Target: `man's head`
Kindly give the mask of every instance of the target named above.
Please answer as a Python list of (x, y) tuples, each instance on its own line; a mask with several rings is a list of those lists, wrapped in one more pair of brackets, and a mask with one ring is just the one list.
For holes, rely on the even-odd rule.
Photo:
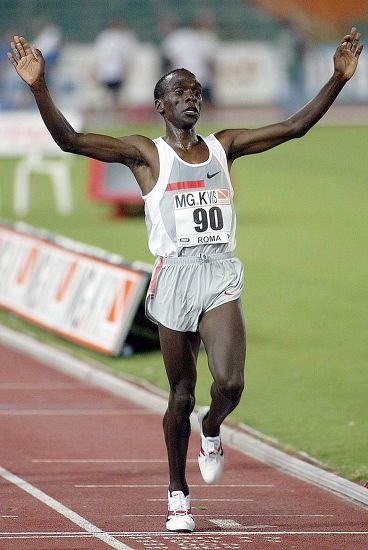
[(168, 121), (173, 118), (172, 122), (180, 127), (183, 123), (185, 128), (190, 120), (189, 126), (194, 125), (198, 119), (202, 104), (202, 88), (200, 84), (193, 73), (186, 69), (180, 68), (171, 71), (160, 78), (154, 89), (155, 109)]
[(164, 94), (166, 89), (168, 85), (172, 80), (175, 76), (186, 73), (186, 74), (196, 78), (194, 74), (188, 70), (183, 68), (179, 68), (171, 71), (163, 75), (158, 81), (155, 86), (154, 91), (154, 100), (158, 99)]

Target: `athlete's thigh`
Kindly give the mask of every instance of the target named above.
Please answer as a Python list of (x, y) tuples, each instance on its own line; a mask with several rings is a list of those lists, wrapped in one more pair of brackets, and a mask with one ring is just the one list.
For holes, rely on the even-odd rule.
[(176, 331), (159, 324), (158, 324), (161, 349), (168, 378), (171, 387), (174, 388), (179, 384), (183, 384), (193, 389), (196, 382), (196, 366), (200, 343), (200, 337), (198, 332), (186, 332)]
[(239, 299), (227, 302), (217, 307), (212, 309), (204, 314), (199, 325), (200, 334), (207, 352), (209, 367), (215, 380), (228, 380), (242, 374), (244, 369), (246, 348), (245, 326), (242, 311), (241, 301)]

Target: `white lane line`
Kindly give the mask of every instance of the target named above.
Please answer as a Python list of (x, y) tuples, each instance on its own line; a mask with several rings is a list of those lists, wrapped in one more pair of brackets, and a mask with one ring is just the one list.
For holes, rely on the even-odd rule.
[(81, 382), (74, 382), (70, 383), (66, 382), (54, 383), (56, 382), (49, 383), (40, 381), (36, 383), (32, 382), (29, 383), (25, 382), (4, 382), (0, 383), (0, 391), (3, 390), (33, 390), (33, 389), (42, 391), (43, 390), (66, 390), (64, 389), (80, 391), (82, 388), (86, 389), (90, 389), (90, 386), (88, 384)]
[(0, 518), (7, 519), (18, 518), (18, 516), (12, 515), (0, 515)]
[(93, 538), (94, 536), (87, 533), (83, 534), (70, 535), (62, 533), (58, 534), (51, 534), (43, 535), (33, 534), (5, 533), (0, 533), (0, 539), (21, 540), (28, 540), (57, 539), (84, 539)]
[[(223, 531), (215, 531), (207, 532), (197, 531), (186, 536), (193, 538), (199, 537), (226, 536), (230, 535), (234, 536), (238, 535), (242, 536), (246, 534), (259, 535), (276, 535), (309, 536), (334, 535), (339, 536), (343, 535), (360, 536), (368, 535), (368, 531), (253, 531), (245, 533), (244, 530), (240, 531)], [(33, 538), (47, 537), (62, 538), (91, 538), (95, 536), (95, 533), (80, 532), (76, 531), (68, 532), (51, 531), (43, 532), (30, 532), (4, 532), (0, 533), (0, 539), (5, 538), (18, 538), (22, 537)], [(138, 537), (143, 538), (149, 536), (161, 537), (166, 538), (171, 537), (178, 538), (178, 534), (163, 531), (157, 532), (153, 532), (113, 531), (106, 531), (105, 534), (117, 537)]]
[(274, 525), (242, 525), (243, 529), (248, 529), (246, 530), (253, 529), (269, 529), (277, 527)]
[[(208, 514), (199, 513), (195, 512), (195, 517), (216, 517), (223, 518), (223, 516), (240, 518), (243, 517), (268, 518), (327, 518), (336, 517), (332, 514), (241, 514), (243, 513), (235, 514), (212, 514), (214, 513)], [(156, 517), (160, 518), (164, 517), (164, 513), (158, 514), (121, 514), (120, 512), (119, 517), (128, 517), (126, 518), (135, 517)]]
[[(167, 464), (167, 459), (32, 459), (32, 463), (45, 463), (49, 464), (68, 463), (80, 463), (84, 464), (91, 463), (99, 463), (97, 464), (105, 463), (109, 464), (120, 463), (163, 463)], [(186, 462), (198, 463), (196, 459), (190, 459)]]
[(116, 409), (45, 409), (0, 409), (0, 415), (3, 416), (72, 416), (119, 415), (131, 416), (144, 415), (148, 415), (153, 414), (147, 409), (130, 410)]
[(22, 490), (26, 492), (43, 503), (74, 523), (95, 537), (104, 542), (111, 547), (117, 550), (133, 550), (116, 539), (103, 531), (75, 512), (62, 504), (28, 482), (0, 466), (0, 476), (7, 481), (15, 485)]
[[(244, 498), (234, 498), (236, 499), (230, 498), (191, 498), (191, 502), (254, 502), (254, 499)], [(146, 501), (155, 502), (166, 502), (168, 498), (147, 498)]]
[[(167, 484), (78, 484), (73, 486), (76, 488), (160, 488), (164, 487), (167, 488)], [(251, 484), (238, 484), (218, 485), (196, 484), (190, 484), (191, 488), (204, 488), (208, 489), (213, 488), (273, 488), (275, 485)]]
[[(200, 537), (224, 536), (232, 535), (233, 536), (256, 535), (280, 535), (303, 536), (307, 536), (336, 535), (336, 536), (347, 535), (361, 536), (368, 535), (368, 531), (246, 531), (212, 531), (211, 532), (197, 531), (187, 535), (191, 538)], [(142, 536), (169, 537), (177, 537), (178, 535), (173, 533), (159, 532), (140, 532), (134, 533), (130, 532), (115, 532), (114, 536), (125, 536), (138, 537)]]
[[(226, 514), (227, 516), (236, 517), (259, 517), (263, 518), (278, 517), (306, 518), (312, 518), (319, 517), (317, 518), (333, 517), (336, 515), (332, 514), (266, 514)], [(209, 514), (213, 516), (221, 517), (225, 514)], [(196, 516), (201, 515), (206, 516), (206, 514), (196, 514)]]

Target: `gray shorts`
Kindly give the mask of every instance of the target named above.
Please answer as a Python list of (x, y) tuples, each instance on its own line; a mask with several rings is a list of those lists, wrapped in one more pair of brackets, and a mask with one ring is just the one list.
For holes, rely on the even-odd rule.
[(184, 332), (196, 332), (201, 318), (206, 312), (225, 303), (239, 298), (243, 288), (243, 266), (240, 260), (231, 253), (222, 253), (209, 256), (183, 257), (158, 257), (155, 263), (150, 285), (146, 297), (146, 315), (151, 320), (173, 330)]

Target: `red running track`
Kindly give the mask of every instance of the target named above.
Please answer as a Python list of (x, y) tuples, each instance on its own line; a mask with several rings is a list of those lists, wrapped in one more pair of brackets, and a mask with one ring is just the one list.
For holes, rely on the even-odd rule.
[(160, 416), (144, 408), (144, 404), (136, 404), (69, 377), (35, 360), (0, 345), (0, 550), (101, 550), (110, 548), (143, 550), (256, 549), (347, 549), (356, 550), (368, 548), (367, 509), (256, 461), (232, 449), (225, 449), (225, 473), (217, 485), (205, 485), (200, 476), (196, 460), (199, 442), (197, 433), (192, 434), (188, 458), (188, 472), (197, 532), (190, 534), (172, 534), (165, 531), (166, 496), (168, 475)]

